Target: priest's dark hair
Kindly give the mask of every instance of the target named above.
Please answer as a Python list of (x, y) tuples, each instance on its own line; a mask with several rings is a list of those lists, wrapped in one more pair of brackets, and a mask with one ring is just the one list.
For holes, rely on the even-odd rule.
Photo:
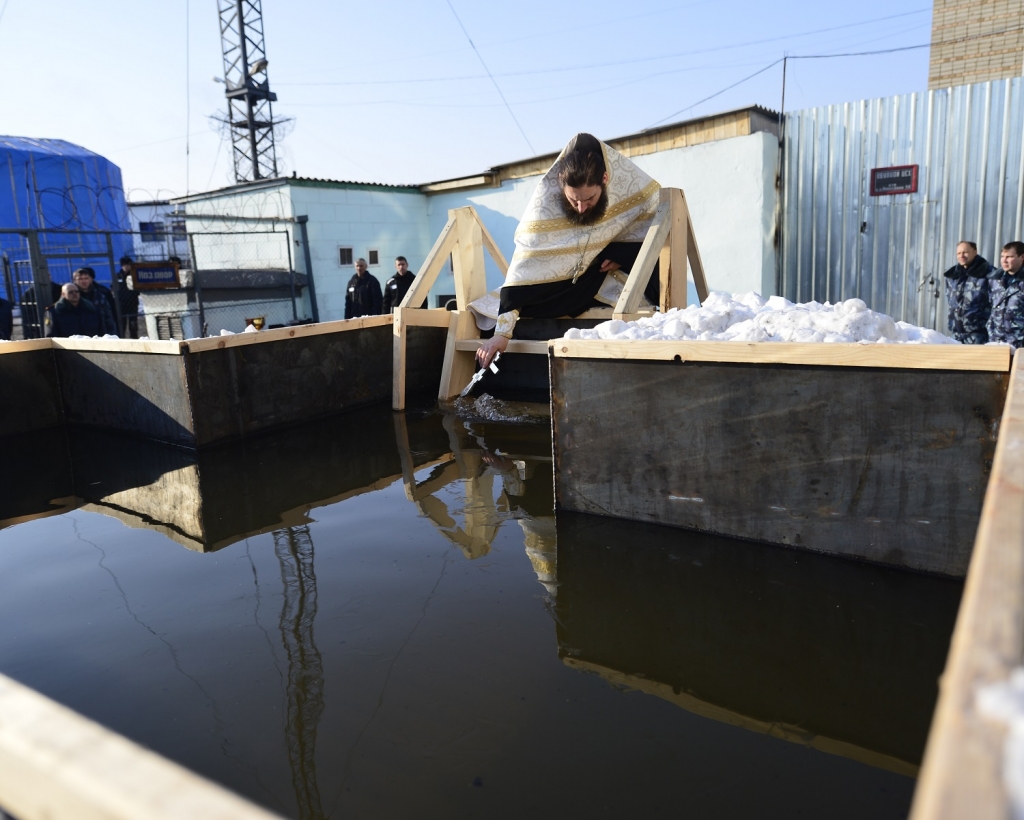
[(606, 168), (600, 142), (590, 134), (582, 133), (575, 137), (569, 149), (560, 161), (557, 170), (557, 178), (562, 187), (578, 188), (602, 185)]

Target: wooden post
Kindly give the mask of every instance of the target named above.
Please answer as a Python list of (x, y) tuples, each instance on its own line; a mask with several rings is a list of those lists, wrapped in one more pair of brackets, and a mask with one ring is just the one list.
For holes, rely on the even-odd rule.
[(459, 312), (468, 310), (469, 303), (487, 294), (484, 260), (483, 232), (481, 224), (472, 207), (455, 208), (451, 213), (455, 218), (457, 234), (457, 246), (452, 255), (453, 268), (457, 305)]
[(682, 308), (686, 306), (687, 254), (689, 239), (689, 224), (688, 211), (684, 196), (679, 189), (661, 189), (662, 201), (670, 204), (670, 230), (667, 242), (661, 251), (659, 268), (660, 282), (660, 309), (664, 313), (673, 308)]
[(686, 247), (686, 253), (692, 275), (699, 300), (702, 303), (708, 298), (709, 292), (702, 262), (694, 233), (691, 219), (684, 192), (680, 189), (679, 193), (682, 198), (686, 221), (688, 241)]
[(671, 228), (670, 203), (664, 196), (669, 192), (663, 190), (663, 198), (634, 263), (628, 279), (613, 311), (614, 318), (621, 319), (626, 315), (636, 313), (645, 289), (667, 239)]
[(439, 388), (438, 399), (444, 401), (454, 398), (465, 388), (475, 371), (475, 352), (456, 349), (458, 342), (480, 337), (471, 310), (453, 311), (447, 339), (444, 364)]

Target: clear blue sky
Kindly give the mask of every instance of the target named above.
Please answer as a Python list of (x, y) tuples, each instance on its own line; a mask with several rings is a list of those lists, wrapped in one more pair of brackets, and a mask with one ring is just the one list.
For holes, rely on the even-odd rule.
[[(271, 85), (280, 98), (274, 113), (295, 118), (291, 132), (278, 145), (284, 171), (304, 176), (393, 183), (417, 183), (475, 173), (494, 165), (558, 149), (578, 130), (609, 139), (654, 125), (754, 103), (779, 109), (782, 66), (776, 66), (706, 102), (693, 105), (783, 56), (887, 49), (929, 42), (932, 4), (919, 0), (868, 0), (847, 4), (802, 1), (771, 3), (742, 0), (637, 0), (627, 3), (590, 0), (380, 0), (358, 3), (347, 0), (262, 0)], [(107, 156), (121, 167), (130, 199), (162, 197), (231, 184), (230, 152), (208, 117), (225, 109), (223, 87), (211, 79), (223, 74), (216, 0), (0, 0), (0, 133), (66, 139)], [(793, 109), (926, 89), (928, 48), (883, 55), (789, 62), (786, 108)], [(493, 76), (512, 112), (506, 107), (480, 59)], [(473, 50), (452, 8), (480, 53)]]

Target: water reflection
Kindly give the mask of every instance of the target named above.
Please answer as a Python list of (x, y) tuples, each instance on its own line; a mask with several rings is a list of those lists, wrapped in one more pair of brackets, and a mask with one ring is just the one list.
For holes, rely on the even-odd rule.
[[(408, 419), (405, 414), (395, 413), (394, 418), (396, 439), (402, 464), (406, 496), (444, 537), (460, 549), (467, 559), (474, 560), (487, 554), (502, 524), (512, 519), (522, 528), (526, 552), (540, 581), (551, 596), (556, 594), (555, 560), (556, 541), (551, 464), (551, 456), (537, 453), (535, 426), (490, 424), (469, 421), (453, 413), (443, 414), (441, 424), (448, 437), (449, 453), (429, 465), (417, 464), (417, 452), (410, 442)], [(419, 481), (414, 473), (426, 466), (432, 468), (427, 476)], [(500, 492), (495, 497), (496, 481), (500, 482)]]
[(915, 774), (920, 762), (962, 587), (958, 582), (710, 536), (581, 515), (558, 514), (560, 591), (556, 626), (560, 657), (570, 667), (599, 674), (613, 684), (648, 692), (695, 713), (904, 774)]
[[(536, 717), (540, 732), (565, 720), (563, 760), (586, 754), (586, 733), (616, 726), (617, 715), (602, 697), (618, 698), (624, 714), (635, 707), (614, 689), (647, 693), (645, 701), (684, 717), (697, 715), (912, 776), (920, 759), (961, 587), (955, 582), (676, 530), (582, 515), (554, 514), (550, 437), (544, 424), (508, 424), (441, 413), (399, 414), (378, 407), (196, 453), (91, 430), (22, 442), (26, 462), (45, 467), (3, 499), (6, 524), (80, 507), (165, 536), (205, 556), (189, 556), (192, 586), (209, 582), (208, 598), (225, 612), (199, 615), (216, 629), (245, 620), (254, 604), (259, 645), (246, 654), (246, 678), (281, 676), (257, 705), (285, 746), (270, 765), (241, 741), (258, 729), (222, 720), (218, 703), (230, 713), (234, 671), (219, 681), (213, 664), (177, 658), (209, 637), (169, 639), (185, 605), (168, 603), (162, 613), (141, 596), (128, 613), (173, 650), (175, 667), (200, 684), (215, 719), (218, 740), (248, 774), (281, 810), (290, 786), (297, 817), (318, 819), (352, 798), (348, 791), (402, 760), (408, 780), (459, 770), (466, 759), (526, 760), (537, 739), (524, 731), (518, 757), (501, 757), (522, 722)], [(223, 597), (233, 553), (255, 585), (255, 599)], [(599, 704), (577, 724), (559, 686)], [(542, 659), (533, 666), (501, 667), (515, 646)], [(507, 597), (514, 575), (525, 589), (514, 618)], [(651, 756), (677, 753), (675, 730)], [(545, 711), (529, 711), (549, 690), (559, 692)], [(552, 666), (576, 683), (553, 677), (534, 685)], [(137, 589), (152, 568), (138, 558)], [(651, 736), (664, 721), (663, 712), (641, 731)], [(438, 557), (432, 530), (442, 535), (445, 555)], [(114, 579), (127, 608), (129, 585)], [(341, 512), (339, 501), (369, 496)], [(522, 560), (524, 552), (541, 587), (535, 585)], [(314, 534), (321, 549), (319, 591)], [(449, 652), (465, 645), (471, 661)]]
[(314, 547), (309, 527), (304, 525), (273, 531), (274, 550), (280, 564), (283, 592), (279, 628), (287, 659), (286, 705), (285, 730), (290, 771), (299, 818), (303, 820), (318, 820), (324, 816), (318, 784), (315, 758), (317, 731), (324, 708), (324, 675), (322, 658), (314, 637), (314, 624), (317, 612), (317, 586), (314, 565)]

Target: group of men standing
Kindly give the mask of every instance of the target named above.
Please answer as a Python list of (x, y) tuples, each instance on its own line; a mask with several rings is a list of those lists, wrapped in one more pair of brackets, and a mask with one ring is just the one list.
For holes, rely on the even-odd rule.
[(396, 273), (385, 284), (383, 291), (376, 277), (368, 273), (366, 260), (362, 258), (357, 259), (354, 265), (355, 271), (347, 286), (344, 318), (347, 319), (391, 313), (400, 305), (415, 277), (410, 270), (405, 256), (397, 256), (395, 262)]
[(978, 254), (976, 242), (962, 241), (957, 246), (957, 264), (945, 272), (947, 302), (949, 306), (949, 329), (958, 341), (968, 344), (984, 344), (988, 342), (1008, 343), (1017, 348), (1024, 347), (1024, 242), (1016, 241), (1008, 243), (1001, 249), (999, 269)]

